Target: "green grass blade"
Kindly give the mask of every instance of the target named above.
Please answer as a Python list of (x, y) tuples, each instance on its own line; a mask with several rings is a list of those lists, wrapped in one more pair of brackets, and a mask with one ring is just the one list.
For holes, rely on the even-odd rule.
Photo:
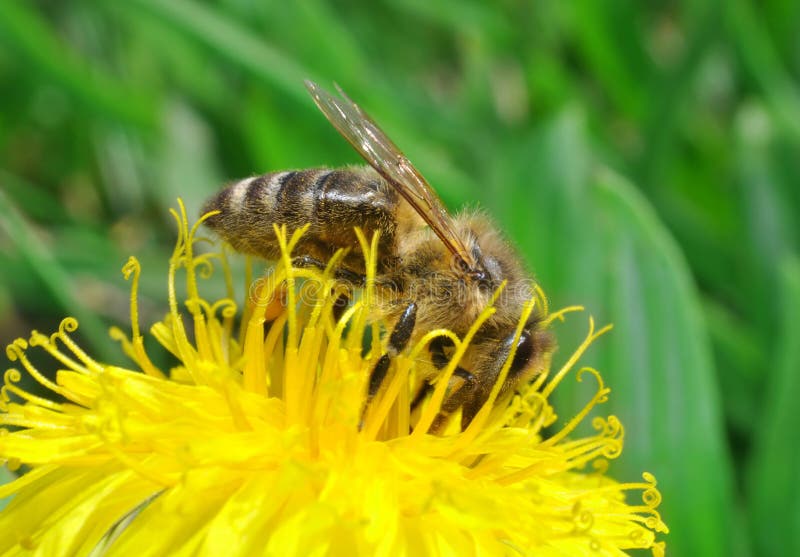
[(288, 96), (306, 103), (308, 96), (302, 85), (304, 79), (312, 78), (314, 74), (295, 60), (287, 56), (245, 27), (238, 25), (223, 12), (205, 4), (183, 0), (164, 2), (156, 0), (134, 0), (131, 4), (145, 9), (163, 21), (213, 48), (214, 52), (236, 65), (244, 68), (271, 87), (276, 87)]
[(769, 389), (762, 406), (763, 414), (758, 426), (748, 480), (749, 495), (751, 502), (751, 517), (758, 554), (764, 557), (777, 557), (800, 554), (800, 444), (797, 439), (800, 428), (800, 343), (800, 320), (800, 260), (793, 258), (786, 261), (781, 270), (782, 286), (780, 296), (783, 312), (779, 346), (770, 367)]
[(732, 38), (747, 73), (758, 84), (764, 99), (773, 113), (777, 124), (791, 135), (796, 145), (800, 142), (800, 91), (797, 86), (797, 82), (784, 67), (779, 55), (774, 46), (769, 32), (764, 28), (762, 20), (749, 0), (738, 0), (724, 4), (732, 33)]
[(67, 44), (58, 39), (43, 18), (26, 3), (7, 0), (0, 10), (0, 40), (12, 49), (25, 63), (26, 71), (38, 71), (48, 78), (53, 80), (85, 105), (90, 111), (104, 114), (109, 117), (137, 127), (153, 127), (156, 104), (152, 98), (117, 80), (99, 68), (83, 59)]
[[(598, 410), (603, 414), (616, 414), (627, 428), (623, 456), (612, 465), (612, 475), (621, 480), (637, 478), (643, 470), (655, 473), (664, 498), (661, 510), (671, 532), (667, 539), (670, 554), (716, 556), (748, 553), (745, 529), (733, 527), (737, 520), (731, 462), (726, 445), (721, 406), (708, 339), (697, 292), (682, 254), (647, 202), (629, 184), (608, 171), (593, 173), (592, 154), (582, 113), (571, 108), (530, 140), (519, 143), (518, 152), (509, 147), (509, 161), (526, 161), (498, 180), (515, 185), (509, 210), (517, 213), (511, 224), (514, 231), (555, 307), (583, 303), (600, 324), (613, 323), (616, 328), (594, 345), (582, 364), (597, 367), (612, 390), (609, 403)], [(588, 399), (587, 385), (567, 381), (556, 403), (561, 419), (569, 419)], [(556, 327), (560, 347), (555, 364), (564, 360), (585, 332), (585, 321), (575, 317)]]
[(648, 79), (646, 60), (641, 51), (642, 39), (635, 26), (618, 26), (619, 20), (635, 17), (635, 11), (625, 3), (609, 1), (587, 0), (570, 3), (576, 35), (579, 39), (579, 47), (589, 70), (602, 86), (619, 112), (640, 120), (644, 117), (648, 100), (640, 81)]
[(664, 495), (663, 514), (672, 531), (668, 542), (676, 555), (732, 555), (735, 548), (731, 534), (743, 532), (732, 527), (735, 519), (733, 492), (732, 466), (726, 443), (708, 336), (702, 317), (698, 296), (683, 258), (674, 242), (648, 205), (629, 184), (608, 173), (602, 173), (592, 196), (598, 207), (598, 228), (605, 228), (604, 241), (596, 247), (605, 254), (606, 266), (598, 278), (605, 281), (606, 314), (616, 328), (601, 345), (601, 368), (611, 389), (610, 410), (621, 418), (626, 427), (625, 458), (620, 462), (625, 478), (643, 468), (655, 473)]
[(56, 260), (15, 207), (2, 189), (0, 189), (0, 225), (14, 243), (17, 250), (49, 291), (49, 295), (56, 300), (62, 311), (78, 320), (80, 327), (80, 333), (86, 337), (91, 345), (91, 354), (98, 359), (113, 362), (119, 361), (120, 355), (117, 344), (108, 337), (106, 324), (83, 306), (80, 301), (73, 296), (70, 285), (71, 281), (69, 274)]

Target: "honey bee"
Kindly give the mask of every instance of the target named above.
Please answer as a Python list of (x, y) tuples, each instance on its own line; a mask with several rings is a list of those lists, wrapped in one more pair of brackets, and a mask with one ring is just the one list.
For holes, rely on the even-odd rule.
[[(523, 306), (534, 295), (533, 284), (514, 250), (486, 215), (475, 210), (450, 216), (428, 182), (369, 116), (340, 90), (337, 97), (308, 80), (306, 86), (321, 112), (367, 162), (369, 167), (320, 168), (277, 172), (247, 178), (229, 185), (206, 203), (203, 212), (220, 211), (205, 222), (238, 251), (274, 260), (280, 255), (273, 224), (285, 224), (290, 232), (309, 223), (309, 227), (296, 248), (294, 264), (323, 267), (341, 247), (350, 250), (335, 272), (338, 278), (357, 286), (365, 276), (364, 259), (353, 227), (360, 227), (368, 237), (379, 231), (379, 259), (377, 263), (378, 313), (394, 324), (385, 353), (378, 361), (370, 376), (368, 399), (377, 393), (393, 357), (425, 332), (444, 327), (462, 338), (505, 280), (507, 286), (494, 303), (496, 311), (481, 325), (451, 378), (447, 394), (432, 429), (441, 430), (454, 412), (461, 409), (461, 427), (465, 429), (486, 401), (510, 353)], [(531, 379), (545, 367), (555, 344), (550, 333), (542, 329), (542, 313), (534, 313), (524, 326), (510, 368), (498, 398), (512, 394), (516, 386)], [(429, 344), (432, 367), (440, 370), (448, 364), (452, 342), (442, 336)], [(420, 388), (411, 406), (417, 407), (431, 390), (432, 376)]]

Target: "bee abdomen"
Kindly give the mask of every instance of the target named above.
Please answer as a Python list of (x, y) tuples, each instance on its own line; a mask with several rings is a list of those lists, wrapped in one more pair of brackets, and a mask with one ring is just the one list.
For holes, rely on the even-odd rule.
[(394, 212), (397, 199), (393, 190), (371, 169), (314, 169), (273, 173), (244, 179), (225, 188), (205, 205), (204, 212), (216, 210), (221, 212), (209, 218), (206, 222), (237, 250), (271, 259), (277, 257), (279, 252), (272, 224), (286, 224), (289, 232), (310, 223), (310, 227), (298, 249), (302, 252), (303, 245), (314, 244), (316, 257), (323, 251), (331, 253), (338, 247), (358, 247), (353, 227), (358, 225), (369, 235), (380, 229), (385, 241), (391, 241), (395, 227)]

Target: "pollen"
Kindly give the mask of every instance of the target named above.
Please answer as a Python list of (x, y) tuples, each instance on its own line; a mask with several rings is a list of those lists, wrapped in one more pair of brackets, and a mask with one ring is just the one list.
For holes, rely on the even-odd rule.
[[(245, 301), (237, 301), (226, 249), (199, 252), (198, 222), (190, 225), (182, 204), (173, 213), (179, 233), (167, 276), (169, 304), (164, 318), (142, 333), (138, 308), (139, 262), (132, 257), (122, 270), (131, 287), (130, 330), (112, 329), (111, 336), (131, 362), (127, 368), (96, 361), (72, 340), (79, 323), (68, 317), (52, 336), (35, 332), (8, 345), (7, 354), (15, 367), (6, 370), (0, 395), (0, 459), (19, 476), (0, 488), (0, 497), (13, 496), (0, 515), (0, 555), (432, 555), (625, 555), (628, 549), (649, 548), (655, 556), (664, 554), (666, 527), (657, 511), (661, 498), (654, 476), (644, 472), (639, 481), (619, 482), (607, 476), (608, 461), (621, 455), (625, 429), (615, 416), (591, 419), (595, 434), (583, 437), (576, 430), (610, 395), (598, 370), (578, 366), (581, 355), (608, 327), (597, 329), (590, 318), (587, 336), (559, 370), (547, 370), (509, 399), (497, 399), (512, 353), (488, 401), (465, 430), (453, 426), (433, 434), (431, 427), (447, 394), (448, 381), (478, 328), (494, 312), (490, 304), (462, 339), (447, 329), (430, 331), (394, 359), (378, 393), (367, 402), (369, 374), (386, 349), (386, 324), (374, 317), (377, 241), (360, 235), (367, 271), (366, 286), (337, 320), (332, 309), (342, 292), (333, 272), (339, 253), (324, 271), (292, 267), (291, 253), (304, 233), (276, 229), (283, 255), (270, 272), (254, 282), (247, 272)], [(427, 344), (443, 335), (455, 344), (453, 356), (420, 408), (412, 408), (413, 395), (426, 373)], [(594, 381), (596, 390), (579, 413), (559, 428), (550, 396), (564, 381)], [(144, 348), (147, 333), (179, 362), (170, 369), (160, 369)], [(220, 296), (203, 295), (213, 271), (222, 273), (227, 290)], [(517, 335), (535, 307), (548, 312), (540, 292), (526, 306)], [(28, 353), (43, 350), (53, 363), (46, 369), (37, 368)], [(28, 375), (47, 396), (23, 388), (22, 375)], [(547, 314), (548, 327), (577, 307)]]

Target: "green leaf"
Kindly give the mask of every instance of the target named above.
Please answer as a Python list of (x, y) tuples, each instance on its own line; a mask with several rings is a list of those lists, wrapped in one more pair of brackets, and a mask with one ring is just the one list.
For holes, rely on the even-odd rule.
[(132, 4), (150, 12), (157, 17), (202, 42), (212, 46), (215, 52), (235, 64), (248, 70), (255, 76), (264, 81), (266, 85), (280, 89), (287, 95), (303, 102), (307, 101), (307, 95), (302, 86), (303, 80), (312, 76), (312, 72), (244, 27), (236, 24), (223, 12), (207, 5), (183, 0), (164, 2), (152, 0), (135, 0)]
[(775, 155), (774, 122), (770, 121), (768, 114), (760, 105), (749, 103), (737, 114), (736, 128), (737, 172), (742, 221), (740, 225), (742, 258), (753, 270), (741, 279), (741, 286), (751, 293), (747, 309), (747, 316), (758, 325), (763, 334), (772, 338), (774, 325), (779, 311), (772, 294), (777, 287), (780, 279), (777, 274), (780, 262), (795, 249), (793, 237), (796, 226), (795, 217), (791, 212), (790, 200), (783, 190)]
[(192, 218), (199, 217), (202, 205), (225, 181), (217, 167), (206, 123), (188, 105), (178, 102), (171, 102), (165, 107), (163, 128), (164, 136), (156, 173), (157, 178), (152, 186), (152, 194), (159, 202), (159, 206), (164, 208), (164, 217), (167, 213), (167, 208), (174, 207), (178, 198), (183, 199), (188, 213)]
[(781, 267), (781, 288), (779, 295), (783, 312), (779, 344), (773, 360), (767, 363), (771, 372), (766, 377), (770, 379), (768, 392), (762, 405), (763, 414), (758, 426), (748, 478), (748, 490), (751, 502), (751, 517), (756, 547), (759, 555), (766, 557), (800, 554), (800, 444), (797, 439), (800, 428), (800, 346), (800, 336), (800, 260), (791, 257)]
[(571, 3), (573, 19), (581, 53), (586, 60), (587, 68), (601, 84), (619, 112), (640, 119), (644, 115), (647, 98), (641, 85), (641, 81), (648, 78), (646, 60), (642, 54), (642, 39), (636, 25), (620, 26), (619, 20), (629, 20), (637, 16), (632, 4), (624, 2), (589, 0)]
[(0, 225), (12, 241), (21, 257), (37, 275), (49, 293), (58, 303), (62, 311), (78, 320), (80, 324), (80, 332), (86, 336), (92, 346), (90, 353), (99, 359), (113, 362), (119, 359), (118, 346), (108, 338), (106, 325), (88, 309), (73, 295), (70, 276), (40, 239), (36, 235), (29, 224), (13, 205), (4, 191), (0, 190)]
[[(598, 368), (612, 392), (608, 403), (597, 410), (603, 415), (616, 414), (626, 428), (625, 447), (621, 458), (613, 462), (612, 474), (621, 481), (637, 480), (644, 470), (655, 474), (664, 499), (660, 510), (672, 533), (666, 538), (671, 555), (731, 556), (736, 548), (746, 552), (745, 530), (733, 527), (737, 518), (733, 496), (732, 465), (725, 442), (721, 404), (697, 291), (682, 253), (645, 199), (624, 180), (605, 169), (594, 171), (582, 113), (572, 108), (509, 154), (509, 161), (524, 161), (501, 179), (519, 186), (512, 198), (517, 206), (513, 228), (555, 308), (573, 304), (584, 304), (599, 324), (614, 323), (614, 329), (594, 344), (581, 364)], [(557, 391), (556, 409), (563, 420), (569, 419), (587, 402), (591, 386), (567, 380)], [(559, 344), (555, 365), (564, 361), (586, 332), (586, 319), (574, 316), (555, 329)]]
[(578, 283), (596, 279), (604, 283), (605, 300), (597, 300), (616, 329), (598, 347), (600, 368), (612, 392), (608, 409), (626, 425), (626, 447), (619, 464), (623, 479), (645, 470), (655, 473), (664, 496), (663, 515), (671, 529), (669, 544), (676, 555), (732, 555), (733, 549), (732, 465), (725, 440), (718, 389), (716, 384), (707, 331), (702, 318), (698, 296), (682, 254), (648, 204), (627, 182), (607, 172), (599, 173), (590, 200), (597, 205), (594, 217), (599, 235), (595, 248), (604, 254), (605, 267), (578, 273)]
[(0, 40), (13, 49), (25, 62), (25, 71), (38, 71), (56, 82), (82, 102), (91, 110), (101, 112), (124, 123), (147, 128), (152, 127), (156, 104), (153, 99), (108, 75), (97, 66), (89, 64), (75, 53), (71, 47), (59, 40), (38, 13), (22, 2), (7, 0), (3, 5), (0, 20)]
[(796, 146), (800, 141), (800, 91), (797, 86), (796, 77), (792, 77), (783, 66), (780, 56), (772, 43), (772, 37), (764, 27), (762, 19), (749, 0), (739, 0), (731, 2), (723, 3), (731, 32), (731, 39), (738, 52), (745, 70), (758, 85), (765, 101), (774, 115), (776, 123), (792, 136)]

